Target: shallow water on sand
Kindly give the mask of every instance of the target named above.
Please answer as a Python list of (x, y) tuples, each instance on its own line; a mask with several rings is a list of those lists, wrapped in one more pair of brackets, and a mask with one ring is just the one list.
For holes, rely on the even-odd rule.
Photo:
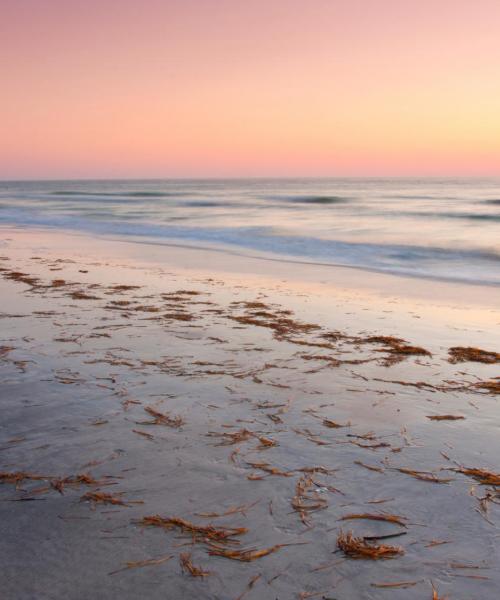
[[(425, 302), (408, 312), (394, 299), (389, 311), (373, 310), (373, 304), (330, 288), (323, 298), (283, 280), (232, 283), (220, 273), (179, 271), (169, 255), (149, 266), (108, 254), (122, 244), (78, 238), (78, 252), (62, 252), (54, 234), (8, 234), (0, 240), (0, 566), (2, 570), (2, 598), (119, 598), (236, 600), (328, 598), (367, 600), (432, 598), (432, 584), (440, 598), (496, 600), (500, 583), (498, 536), (500, 486), (479, 481), (474, 468), (499, 473), (498, 396), (498, 362), (450, 362), (449, 346), (479, 345), (496, 352), (494, 330), (499, 313), (488, 310), (489, 322), (451, 317), (468, 311), (451, 307), (439, 326), (426, 323)], [(216, 554), (212, 539), (180, 530), (178, 518), (200, 527), (243, 528), (230, 543), (215, 544), (224, 551), (270, 551), (246, 563)], [(388, 560), (357, 559), (344, 553), (337, 543), (348, 531), (374, 545), (396, 546), (398, 553)], [(196, 577), (181, 568), (184, 552), (209, 576)], [(151, 526), (147, 518), (175, 519), (173, 528)]]

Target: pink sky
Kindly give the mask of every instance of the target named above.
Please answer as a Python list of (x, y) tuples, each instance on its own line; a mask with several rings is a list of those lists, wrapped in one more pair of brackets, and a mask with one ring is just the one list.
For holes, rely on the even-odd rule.
[(0, 20), (0, 178), (24, 178), (356, 175), (500, 175), (500, 0), (176, 0), (2, 0)]

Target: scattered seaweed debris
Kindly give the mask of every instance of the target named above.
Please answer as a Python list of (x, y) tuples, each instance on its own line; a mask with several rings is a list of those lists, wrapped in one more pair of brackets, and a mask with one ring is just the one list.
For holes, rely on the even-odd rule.
[(389, 336), (373, 336), (360, 340), (361, 343), (374, 344), (378, 344), (385, 347), (377, 351), (386, 353), (386, 357), (383, 362), (383, 366), (391, 366), (398, 363), (411, 356), (432, 356), (431, 352), (421, 347), (409, 345), (406, 341), (400, 338)]
[(50, 488), (40, 488), (37, 492), (46, 491), (49, 489), (53, 489), (57, 491), (63, 496), (65, 487), (77, 488), (82, 485), (91, 486), (113, 485), (113, 481), (107, 481), (113, 479), (112, 477), (107, 477), (101, 480), (98, 480), (88, 473), (76, 474), (78, 475), (61, 478), (50, 479)]
[(103, 308), (118, 310), (128, 306), (132, 304), (132, 302), (128, 300), (114, 300), (109, 302), (111, 303)]
[(180, 564), (182, 571), (189, 574), (194, 577), (206, 577), (211, 575), (211, 572), (202, 570), (201, 568), (195, 566), (192, 562), (190, 553), (181, 553), (179, 558)]
[(448, 600), (448, 597), (439, 596), (437, 591), (433, 583), (432, 584), (431, 582), (433, 595), (432, 596), (432, 600)]
[(138, 430), (134, 429), (131, 431), (151, 441), (154, 440), (154, 436), (151, 434)]
[(289, 311), (276, 311), (272, 312), (270, 308), (264, 305), (265, 310), (254, 310), (259, 303), (243, 303), (244, 308), (246, 308), (246, 314), (238, 316), (229, 316), (229, 318), (243, 325), (252, 325), (271, 329), (275, 338), (279, 340), (286, 340), (290, 341), (293, 335), (308, 333), (321, 329), (320, 325), (300, 322), (284, 314), (289, 315)]
[(380, 472), (380, 473), (384, 472), (384, 469), (383, 468), (372, 465), (368, 465), (368, 464), (361, 462), (363, 461), (356, 460), (354, 463), (363, 467), (369, 470), (376, 472)]
[[(307, 361), (321, 361), (326, 362), (329, 366), (333, 367), (337, 367), (341, 366), (345, 362), (351, 363), (351, 361), (346, 361), (342, 361), (334, 357), (323, 355), (313, 354), (315, 355), (307, 354), (300, 354), (300, 358)], [(308, 371), (309, 374), (312, 371)]]
[(198, 525), (181, 518), (177, 517), (164, 518), (158, 515), (145, 516), (140, 522), (141, 525), (159, 527), (169, 530), (174, 528), (178, 528), (184, 533), (190, 534), (194, 540), (203, 542), (212, 541), (228, 544), (236, 544), (240, 542), (234, 538), (248, 532), (248, 529), (243, 527), (238, 528), (218, 527), (211, 525)]
[(337, 538), (337, 547), (347, 556), (356, 559), (371, 559), (373, 560), (394, 558), (404, 554), (404, 551), (401, 547), (382, 544), (378, 544), (360, 537), (354, 537), (352, 532), (345, 532), (341, 531)]
[(253, 587), (258, 580), (262, 578), (262, 574), (258, 574), (254, 576), (253, 576), (248, 583), (246, 590), (235, 600), (242, 600), (248, 593)]
[(443, 484), (448, 483), (453, 480), (449, 478), (440, 478), (433, 473), (424, 471), (418, 471), (406, 468), (396, 468), (396, 470), (400, 472), (411, 476), (417, 479), (424, 481), (435, 483), (441, 483)]
[(0, 346), (0, 358), (6, 357), (11, 351), (15, 349), (14, 347), (10, 346)]
[(227, 432), (209, 432), (206, 436), (213, 437), (219, 437), (224, 439), (219, 443), (215, 446), (224, 446), (233, 445), (253, 438), (257, 435), (253, 432), (244, 428), (234, 432), (229, 433)]
[(165, 319), (170, 320), (187, 321), (191, 321), (195, 319), (195, 316), (191, 314), (186, 312), (176, 311), (177, 312), (172, 312), (164, 313), (163, 316)]
[(260, 443), (257, 449), (261, 450), (271, 448), (271, 447), (275, 447), (279, 445), (278, 442), (270, 438), (268, 438), (264, 436), (256, 436)]
[(339, 428), (350, 427), (351, 423), (349, 422), (345, 424), (341, 424), (334, 421), (330, 419), (324, 418), (322, 422), (322, 423), (325, 427), (332, 428)]
[(112, 494), (99, 491), (92, 491), (86, 493), (80, 498), (80, 502), (90, 502), (92, 509), (95, 509), (96, 505), (101, 504), (107, 504), (121, 506), (129, 506), (132, 504), (142, 504), (142, 501), (134, 501), (126, 502), (119, 497), (124, 493), (119, 493), (114, 495)]
[(123, 400), (122, 401), (121, 403), (124, 411), (127, 411), (130, 405), (140, 405), (141, 403), (140, 401), (128, 398)]
[(295, 433), (304, 437), (308, 440), (320, 446), (324, 446), (331, 445), (331, 442), (322, 439), (316, 434), (307, 429), (300, 430), (295, 428), (293, 430)]
[(276, 413), (272, 414), (268, 414), (266, 415), (267, 417), (268, 418), (276, 424), (281, 424), (283, 423), (283, 419)]
[(297, 469), (298, 472), (307, 473), (320, 473), (324, 475), (330, 475), (334, 473), (336, 469), (328, 469), (327, 467), (321, 466), (306, 466), (308, 467), (303, 467), (299, 469)]
[(275, 467), (272, 467), (269, 463), (263, 462), (247, 462), (245, 463), (255, 469), (261, 470), (271, 475), (287, 477), (293, 476), (293, 473), (288, 471), (284, 471)]
[(461, 467), (449, 469), (460, 473), (473, 478), (478, 481), (482, 485), (487, 485), (500, 486), (500, 474), (492, 472), (488, 470), (477, 468), (470, 468)]
[(349, 440), (347, 441), (339, 441), (336, 443), (347, 443), (352, 444), (365, 449), (376, 450), (380, 448), (391, 448), (392, 452), (397, 451), (397, 449), (391, 447), (390, 443), (377, 441), (372, 443), (364, 443), (354, 440)]
[(195, 290), (185, 290), (181, 289), (170, 293), (171, 294), (166, 294), (164, 295), (179, 296), (183, 296), (181, 295), (188, 296), (197, 296), (202, 294), (202, 292)]
[(495, 378), (488, 381), (479, 382), (473, 385), (474, 388), (482, 390), (486, 390), (487, 393), (496, 394), (500, 394), (500, 378)]
[(296, 483), (295, 494), (292, 499), (291, 502), (293, 509), (299, 513), (301, 520), (307, 527), (311, 527), (310, 513), (320, 510), (326, 509), (328, 506), (328, 501), (324, 498), (322, 498), (318, 492), (312, 489), (313, 488), (317, 487), (315, 483), (310, 475), (302, 475)]
[[(243, 529), (231, 530), (240, 532), (234, 534), (234, 538), (228, 538), (222, 537), (220, 540), (217, 535), (213, 536), (208, 533), (206, 529), (213, 528), (212, 530), (219, 531), (221, 528), (212, 527), (214, 523), (219, 523), (222, 521), (210, 521), (196, 518), (203, 517), (207, 519), (215, 519), (218, 517), (226, 517), (235, 514), (240, 514), (245, 515), (245, 511), (252, 505), (230, 506), (225, 502), (221, 505), (215, 505), (210, 508), (216, 510), (220, 510), (220, 513), (215, 512), (209, 513), (200, 513), (196, 516), (192, 517), (200, 522), (211, 523), (207, 528), (176, 518), (170, 519), (169, 526), (165, 526), (165, 522), (161, 523), (148, 523), (148, 525), (156, 525), (167, 529), (172, 528), (177, 531), (170, 532), (169, 536), (176, 536), (179, 528), (182, 532), (182, 538), (181, 542), (187, 542), (185, 545), (198, 541), (205, 545), (206, 549), (217, 555), (239, 561), (247, 562), (275, 552), (279, 548), (286, 544), (268, 547), (266, 546), (280, 540), (264, 541), (244, 542), (244, 537), (238, 538)], [(308, 340), (308, 335), (301, 335), (295, 331), (291, 333), (287, 332), (283, 333), (279, 328), (284, 326), (284, 322), (292, 321), (292, 319), (284, 319), (285, 312), (277, 311), (275, 307), (271, 308), (263, 303), (256, 303), (252, 306), (249, 302), (244, 308), (254, 311), (247, 317), (256, 320), (273, 322), (275, 324), (270, 327), (273, 331), (261, 332), (261, 334), (270, 335), (274, 334), (276, 338), (280, 337), (288, 342), (302, 346), (309, 346), (321, 348), (325, 350), (331, 350), (338, 349), (337, 342), (348, 339), (347, 337), (334, 334), (331, 336), (332, 343), (326, 343), (328, 339), (325, 333), (323, 337), (325, 343), (320, 342), (316, 343)], [(236, 458), (238, 450), (237, 443), (247, 441), (251, 442), (245, 446), (253, 452), (256, 450), (274, 447), (278, 443), (269, 437), (263, 437), (268, 435), (274, 437), (281, 442), (281, 437), (277, 437), (283, 432), (290, 431), (286, 428), (277, 428), (278, 430), (273, 433), (264, 431), (260, 432), (243, 429), (236, 431), (239, 427), (247, 427), (252, 426), (253, 430), (258, 428), (254, 425), (242, 425), (245, 423), (263, 423), (257, 419), (251, 420), (236, 419), (236, 425), (230, 426), (224, 424), (220, 426), (222, 431), (225, 431), (221, 428), (230, 427), (226, 431), (232, 431), (231, 435), (227, 433), (211, 434), (220, 438), (213, 441), (216, 443), (221, 442), (221, 446), (232, 446), (227, 449), (227, 454), (231, 453), (230, 459), (236, 462)], [(324, 499), (328, 496), (324, 493), (328, 488), (312, 480), (317, 477), (313, 473), (321, 473), (325, 475), (329, 475), (331, 471), (320, 467), (306, 467), (302, 470), (305, 475), (302, 476), (297, 487), (296, 494), (294, 498), (299, 503), (294, 507), (300, 514), (306, 523), (309, 512), (323, 508), (326, 502)], [(143, 302), (148, 303), (155, 300), (143, 300), (138, 297), (132, 301), (126, 300), (120, 300), (120, 298), (128, 298), (128, 296), (121, 296), (117, 293), (115, 301), (112, 297), (105, 295), (109, 292), (99, 292), (93, 287), (86, 287), (82, 284), (67, 283), (62, 280), (53, 280), (52, 286), (43, 286), (37, 284), (40, 290), (44, 289), (48, 287), (63, 288), (61, 294), (65, 296), (76, 289), (82, 289), (89, 293), (95, 293), (103, 296), (103, 299), (110, 301), (111, 306), (115, 306), (120, 308), (124, 318), (130, 318), (136, 314), (131, 311), (148, 312), (158, 312), (158, 309), (154, 307), (142, 306), (136, 306)], [(386, 521), (388, 525), (384, 525), (388, 531), (398, 532), (397, 535), (401, 535), (408, 530), (391, 527), (389, 528), (389, 524), (398, 525), (402, 527), (406, 527), (406, 520), (402, 517), (396, 515), (367, 513), (354, 513), (343, 516), (341, 519), (346, 521), (345, 526), (342, 522), (342, 527), (352, 527), (353, 524), (346, 522), (350, 519), (370, 519), (374, 521)], [(319, 414), (315, 417), (319, 419), (318, 428), (322, 433), (318, 435), (314, 435), (310, 432), (304, 431), (302, 434), (315, 443), (322, 445), (332, 442), (333, 443), (339, 432), (326, 432), (323, 426), (333, 430), (342, 427), (347, 427), (351, 424), (342, 424), (347, 420), (342, 420), (338, 422), (329, 419), (325, 419)], [(160, 405), (153, 403), (159, 410), (150, 406), (145, 407), (145, 412), (138, 418), (142, 418), (148, 422), (141, 424), (179, 426), (179, 422), (175, 422), (178, 417), (175, 417)], [(90, 482), (77, 480), (78, 476), (59, 478), (61, 479), (52, 479), (35, 476), (33, 477), (25, 474), (21, 474), (21, 481), (32, 479), (47, 479), (41, 485), (49, 485), (63, 495), (66, 487), (90, 485), (96, 486), (99, 482), (93, 479)], [(473, 477), (483, 484), (490, 484), (491, 487), (500, 486), (500, 475), (479, 469), (464, 469), (454, 469), (468, 476)], [(184, 304), (186, 302), (190, 304), (198, 304), (191, 299), (188, 291), (184, 296), (182, 290), (174, 293), (179, 295), (170, 297), (172, 304), (165, 303), (166, 308), (161, 309), (162, 314), (165, 310), (174, 311), (180, 311), (176, 314), (187, 314), (188, 310), (188, 306)], [(90, 502), (97, 497), (99, 499), (93, 504), (112, 504), (125, 505), (126, 496), (122, 497), (120, 493), (114, 495), (105, 493), (97, 490), (90, 492), (82, 497), (86, 499)], [(396, 339), (398, 343), (388, 344), (389, 350), (383, 350), (387, 344), (387, 338), (384, 345), (377, 348), (372, 346), (369, 350), (373, 353), (375, 351), (381, 353), (385, 351), (390, 355), (402, 349), (402, 354), (409, 356), (419, 353), (414, 351), (423, 350), (407, 344), (402, 340)], [(476, 391), (477, 395), (481, 391), (489, 391), (493, 393), (500, 389), (500, 379), (491, 378), (491, 381), (481, 381), (477, 377), (473, 384), (466, 381), (466, 386), (462, 385), (462, 389), (467, 389), (471, 391)], [(204, 577), (209, 574), (200, 568), (200, 567), (209, 565), (193, 565), (191, 554), (187, 553), (180, 557), (182, 567), (184, 572), (190, 574), (194, 577)], [(291, 472), (280, 471), (268, 463), (260, 462), (246, 463), (242, 457), (239, 457), (236, 464), (243, 467), (247, 464), (270, 474), (290, 476)], [(356, 442), (348, 442), (357, 444), (362, 448), (391, 448), (388, 444), (382, 443), (374, 436), (369, 438), (367, 433), (366, 436), (356, 436), (352, 439), (360, 440)], [(376, 549), (392, 547), (378, 546), (381, 542), (385, 542), (385, 538), (390, 536), (377, 536), (369, 537), (365, 536), (359, 538), (365, 545), (369, 547), (372, 554)], [(172, 556), (135, 562), (122, 563), (116, 566), (128, 565), (124, 568), (130, 568), (156, 564), (172, 559)], [(399, 469), (401, 473), (405, 473), (426, 481), (436, 481), (436, 476), (432, 473), (427, 473), (423, 471), (413, 471), (409, 469)], [(412, 385), (420, 389), (424, 389), (441, 390), (445, 391), (460, 388), (449, 386), (450, 382), (445, 382), (448, 388), (433, 386), (421, 382), (413, 383), (394, 382), (403, 385)], [(490, 500), (490, 494), (493, 494), (494, 499), (500, 498), (496, 489), (484, 488), (486, 487), (479, 488), (476, 482), (472, 482), (474, 489), (480, 489), (482, 494), (486, 494), (485, 498), (477, 498), (486, 505)], [(377, 584), (371, 584), (375, 587), (388, 588), (393, 587), (395, 588), (413, 585), (417, 582), (391, 581), (389, 580), (399, 578), (386, 578), (390, 581)], [(384, 471), (390, 473), (391, 467), (377, 461), (373, 465), (369, 465), (356, 461), (357, 464), (371, 470), (380, 472)], [(465, 419), (465, 417), (458, 415), (441, 415), (427, 415), (427, 418), (432, 421)], [(261, 415), (268, 424), (270, 419), (277, 423), (282, 423), (280, 415), (284, 412), (280, 410), (270, 416), (263, 413)], [(12, 483), (17, 485), (19, 477), (3, 476), (3, 480), (0, 475), (0, 483)], [(257, 405), (257, 408), (270, 409), (285, 406), (281, 404), (273, 404), (268, 403)], [(240, 401), (247, 401), (252, 402), (247, 398), (232, 398), (236, 405)], [(125, 409), (130, 403), (138, 403), (138, 401), (128, 400), (123, 400)], [(153, 440), (153, 436), (140, 431), (135, 432)], [(371, 556), (367, 557), (365, 551), (365, 556), (360, 556), (360, 558), (386, 558), (386, 556)], [(2, 353), (3, 347), (0, 346), (0, 358), (8, 354), (9, 349)], [(182, 360), (187, 359), (187, 356), (180, 358), (176, 364), (172, 368), (172, 372)], [(166, 372), (167, 370), (167, 360), (156, 364), (164, 366)], [(321, 339), (319, 334), (315, 333), (313, 328), (311, 330), (315, 339)], [(231, 390), (228, 385), (227, 389), (232, 393), (237, 395), (241, 390)], [(272, 499), (269, 503), (269, 511), (271, 515), (273, 514)], [(386, 357), (382, 354), (377, 354), (375, 358), (383, 360)], [(260, 458), (268, 458), (269, 455), (277, 453), (270, 450), (267, 457), (260, 454)], [(248, 371), (250, 377), (255, 373), (260, 373), (259, 370)], [(391, 499), (373, 500), (373, 503), (380, 502), (386, 502)], [(320, 593), (312, 592), (308, 592), (306, 596), (319, 595)], [(200, 361), (194, 361), (192, 364), (202, 365), (207, 364)], [(20, 500), (30, 501), (36, 498), (23, 497)], [(326, 440), (331, 437), (329, 441), (322, 441), (319, 435), (324, 435)], [(243, 348), (240, 347), (241, 352), (246, 351), (247, 344), (243, 344)], [(117, 357), (115, 362), (109, 364), (126, 364), (125, 362), (119, 363)], [(127, 397), (125, 393), (118, 389), (119, 395)], [(450, 459), (449, 466), (457, 466), (458, 462), (452, 463)], [(280, 364), (276, 360), (276, 366), (280, 369), (284, 362)], [(78, 498), (86, 490), (82, 489), (77, 495)], [(289, 495), (289, 502), (294, 493), (292, 487), (292, 491)], [(120, 383), (113, 379), (113, 383), (120, 387)], [(349, 343), (355, 343), (354, 338), (349, 338)], [(435, 473), (441, 476), (437, 469), (432, 468)], [(332, 352), (332, 361), (338, 360), (334, 358), (335, 354)], [(103, 318), (109, 320), (116, 316), (111, 317), (107, 316)], [(92, 424), (98, 425), (103, 421), (97, 421)], [(298, 351), (293, 357), (301, 356)], [(252, 351), (257, 349), (250, 344), (247, 345), (252, 347)], [(296, 335), (296, 340), (288, 336)], [(193, 553), (196, 563), (197, 561), (197, 555)], [(291, 367), (282, 366), (285, 368), (296, 368), (292, 365)], [(365, 509), (370, 510), (367, 502)], [(146, 427), (146, 431), (151, 431), (151, 428)], [(358, 472), (359, 477), (365, 474)], [(329, 357), (321, 359), (329, 361)], [(351, 541), (357, 539), (352, 537), (351, 532)], [(243, 581), (248, 581), (250, 575)], [(251, 567), (255, 572), (256, 566)], [(293, 480), (294, 487), (297, 480)], [(257, 484), (254, 488), (261, 488)], [(139, 286), (130, 286), (131, 289)], [(230, 361), (227, 365), (233, 366)], [(247, 376), (247, 371), (244, 371), (244, 375)], [(271, 463), (276, 462), (270, 458)], [(126, 327), (126, 325), (120, 325), (120, 327)], [(312, 393), (320, 393), (318, 390)], [(151, 394), (151, 398), (152, 396), (161, 394)], [(445, 480), (439, 480), (440, 484)], [(455, 474), (449, 476), (457, 477)], [(258, 348), (261, 351), (266, 349)], [(287, 351), (291, 350), (287, 346)], [(132, 363), (127, 363), (132, 367)], [(366, 382), (369, 378), (364, 378)], [(362, 391), (358, 389), (352, 391)], [(347, 509), (352, 511), (352, 507)], [(380, 339), (377, 343), (381, 344)], [(153, 298), (152, 295), (147, 298)], [(430, 427), (439, 427), (433, 425)], [(109, 490), (110, 488), (101, 488)], [(251, 587), (253, 579), (249, 586)], [(265, 422), (263, 427), (266, 428)], [(22, 291), (21, 287), (18, 291)], [(180, 320), (184, 320), (183, 316)], [(216, 324), (220, 324), (219, 320)], [(343, 351), (342, 347), (339, 351)], [(144, 402), (145, 406), (148, 402)], [(423, 415), (425, 419), (425, 411)], [(260, 447), (256, 445), (260, 443)], [(384, 469), (380, 468), (384, 465)], [(299, 473), (296, 477), (300, 477)], [(465, 478), (462, 482), (466, 482)], [(105, 501), (111, 499), (113, 501)], [(298, 523), (298, 515), (296, 518)], [(246, 585), (242, 582), (242, 586)], [(374, 343), (373, 338), (371, 343)], [(149, 317), (150, 315), (143, 315)]]
[(160, 312), (160, 308), (154, 306), (144, 305), (140, 305), (133, 307), (133, 310), (137, 312), (141, 312), (154, 313)]
[(395, 515), (380, 513), (353, 513), (343, 516), (339, 520), (345, 521), (343, 520), (363, 519), (370, 520), (387, 522), (396, 524), (406, 528), (406, 518)]
[(10, 271), (6, 270), (8, 271), (4, 271), (3, 277), (9, 280), (24, 283), (32, 287), (33, 288), (39, 286), (39, 278), (31, 276), (29, 274), (18, 271)]
[(12, 472), (0, 472), (0, 483), (5, 483), (14, 484), (17, 490), (20, 486), (23, 481), (38, 481), (46, 479), (50, 479), (50, 477), (35, 475), (31, 474), (21, 471), (16, 471)]
[(68, 295), (74, 300), (99, 300), (100, 298), (94, 295), (86, 293), (87, 292), (81, 291), (75, 291), (69, 294)]
[(465, 417), (460, 415), (455, 415), (448, 414), (444, 415), (427, 415), (427, 418), (433, 421), (437, 421), (450, 420), (450, 421), (463, 420), (465, 419)]
[(300, 544), (309, 542), (299, 542), (297, 543), (279, 544), (263, 549), (257, 549), (253, 548), (245, 549), (230, 549), (218, 546), (215, 544), (210, 544), (209, 554), (243, 562), (249, 562), (266, 556), (278, 551), (279, 550), (284, 547)]
[(383, 345), (388, 347), (399, 346), (407, 343), (404, 339), (391, 336), (385, 336), (379, 335), (381, 336), (371, 336), (367, 338), (361, 339), (360, 342), (370, 344), (378, 344)]
[(482, 497), (478, 497), (475, 492), (473, 487), (470, 491), (470, 495), (474, 497), (478, 500), (479, 506), (476, 510), (489, 524), (494, 525), (488, 517), (490, 503), (499, 504), (498, 499), (500, 496), (500, 491), (493, 489), (486, 490), (486, 494)]
[(122, 568), (115, 571), (109, 573), (108, 575), (112, 575), (129, 569), (142, 567), (147, 566), (155, 566), (166, 562), (174, 557), (174, 555), (168, 555), (164, 557), (148, 559), (140, 561), (133, 561), (135, 562), (130, 561), (125, 563), (126, 566)]
[(453, 364), (461, 362), (478, 362), (488, 364), (495, 364), (500, 363), (500, 353), (488, 351), (473, 347), (453, 347), (448, 350), (449, 356), (448, 361)]
[(231, 452), (229, 456), (229, 460), (234, 464), (237, 464), (237, 457), (240, 453), (240, 449), (238, 448), (237, 448)]
[(153, 417), (153, 421), (145, 421), (137, 422), (137, 424), (144, 425), (161, 425), (168, 426), (174, 428), (178, 428), (182, 426), (185, 422), (183, 418), (179, 416), (172, 417), (167, 413), (162, 413), (150, 406), (147, 406), (143, 408), (149, 415)]
[(59, 288), (68, 285), (68, 283), (63, 279), (53, 279), (50, 283), (48, 287), (55, 288)]
[(118, 285), (110, 286), (109, 290), (120, 292), (127, 291), (136, 290), (141, 288), (141, 286), (133, 285), (120, 284)]
[(232, 302), (231, 304), (234, 306), (241, 306), (245, 308), (250, 310), (253, 309), (270, 309), (270, 307), (266, 304), (262, 302), (258, 301), (243, 301), (241, 302)]

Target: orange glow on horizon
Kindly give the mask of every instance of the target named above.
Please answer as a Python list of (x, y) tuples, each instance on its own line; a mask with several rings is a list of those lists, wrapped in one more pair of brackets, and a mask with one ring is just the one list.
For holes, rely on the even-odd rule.
[(0, 178), (253, 176), (418, 175), (500, 175), (500, 2), (496, 0), (371, 0), (253, 0), (191, 0), (177, 1), (101, 0), (73, 1), (5, 0), (0, 27), (2, 90), (0, 97)]

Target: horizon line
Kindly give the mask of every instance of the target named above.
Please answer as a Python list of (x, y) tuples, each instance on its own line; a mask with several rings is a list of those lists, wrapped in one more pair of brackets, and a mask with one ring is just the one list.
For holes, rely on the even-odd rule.
[(52, 177), (34, 178), (30, 177), (24, 178), (0, 178), (0, 183), (69, 182), (102, 182), (125, 181), (213, 181), (272, 180), (360, 180), (372, 179), (415, 180), (421, 179), (432, 180), (454, 179), (471, 180), (500, 180), (500, 173), (495, 175), (462, 175), (454, 174), (432, 175), (324, 175), (317, 176), (311, 175), (297, 176), (277, 175), (261, 176), (257, 175), (247, 176), (191, 176), (137, 177), (74, 177), (66, 178)]

